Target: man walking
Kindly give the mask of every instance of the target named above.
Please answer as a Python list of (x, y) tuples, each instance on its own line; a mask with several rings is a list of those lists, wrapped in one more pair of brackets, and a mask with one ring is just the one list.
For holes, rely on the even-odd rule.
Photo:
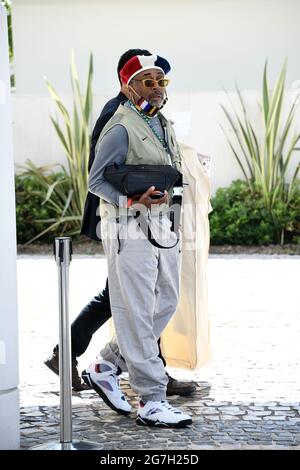
[[(100, 205), (103, 245), (107, 257), (111, 307), (118, 341), (109, 343), (101, 353), (103, 359), (97, 361), (83, 372), (85, 382), (97, 387), (104, 401), (112, 408), (122, 414), (128, 414), (131, 408), (118, 387), (117, 374), (119, 366), (122, 370), (125, 360), (131, 386), (140, 396), (137, 424), (155, 426), (182, 427), (192, 423), (191, 417), (170, 405), (166, 400), (168, 379), (162, 362), (158, 356), (157, 340), (176, 309), (179, 296), (180, 262), (180, 248), (174, 241), (174, 234), (171, 230), (168, 209), (169, 196), (166, 190), (159, 199), (152, 200), (158, 195), (155, 187), (151, 187), (143, 194), (128, 200), (105, 179), (104, 171), (107, 166), (124, 164), (135, 165), (143, 164), (171, 166), (181, 172), (181, 156), (174, 132), (169, 122), (159, 111), (166, 101), (166, 87), (170, 81), (164, 77), (171, 70), (168, 61), (156, 55), (136, 55), (126, 62), (120, 72), (121, 81), (127, 88), (129, 101), (121, 105), (102, 131), (96, 147), (96, 156), (90, 172), (89, 190), (100, 197)], [(168, 242), (169, 249), (161, 249), (159, 243), (155, 246), (138, 228), (134, 207), (135, 203), (151, 216), (151, 229), (159, 241), (161, 236)]]
[[(84, 390), (91, 387), (82, 382), (77, 369), (77, 358), (85, 352), (94, 334), (111, 316), (111, 310), (109, 296), (108, 281), (105, 288), (88, 303), (73, 322), (71, 326), (72, 352), (72, 382), (73, 390), (78, 391)], [(135, 56), (151, 56), (150, 51), (139, 49), (130, 49), (123, 54), (120, 59), (118, 64), (117, 71), (121, 87), (119, 94), (105, 105), (95, 125), (92, 136), (89, 164), (89, 170), (91, 169), (95, 156), (95, 147), (101, 132), (104, 127), (114, 114), (121, 103), (127, 101), (129, 94), (128, 87), (120, 80), (120, 72), (128, 61)], [(81, 233), (92, 239), (99, 241), (97, 230), (100, 220), (98, 215), (99, 205), (99, 197), (89, 191), (86, 201)], [(187, 396), (191, 394), (195, 391), (196, 387), (193, 382), (185, 382), (179, 381), (167, 374), (168, 379), (167, 390), (167, 395), (170, 396), (174, 395)], [(56, 345), (51, 356), (44, 362), (54, 373), (58, 374), (59, 355), (58, 346)], [(158, 340), (158, 345), (159, 349), (158, 356), (166, 367), (167, 365), (160, 349), (160, 340)]]

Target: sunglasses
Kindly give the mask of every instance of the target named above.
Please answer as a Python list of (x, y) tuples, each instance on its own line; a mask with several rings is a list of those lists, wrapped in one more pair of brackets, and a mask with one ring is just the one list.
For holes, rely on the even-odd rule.
[(163, 88), (167, 87), (170, 81), (171, 80), (163, 78), (158, 80), (151, 79), (145, 78), (147, 79), (140, 79), (142, 80), (134, 79), (131, 81), (138, 81), (142, 82), (143, 86), (146, 88), (153, 88), (156, 83), (158, 87)]

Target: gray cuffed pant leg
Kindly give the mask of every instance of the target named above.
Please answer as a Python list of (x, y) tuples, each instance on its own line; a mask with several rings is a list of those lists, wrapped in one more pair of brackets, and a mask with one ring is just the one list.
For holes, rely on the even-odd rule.
[[(120, 363), (120, 352), (126, 361), (131, 386), (139, 395), (143, 401), (158, 401), (166, 399), (166, 387), (168, 379), (162, 362), (158, 355), (157, 341), (177, 307), (179, 292), (179, 280), (180, 262), (179, 243), (176, 247), (169, 249), (159, 249), (155, 247), (141, 234), (124, 238), (124, 231), (134, 228), (135, 220), (131, 219), (127, 228), (121, 224), (117, 228), (115, 222), (108, 219), (102, 222), (105, 224), (103, 243), (107, 257), (111, 307), (119, 350), (112, 344), (101, 351), (102, 357), (122, 367)], [(165, 217), (161, 219), (157, 217), (154, 221), (158, 230), (161, 223), (165, 229), (169, 227), (169, 220)], [(114, 235), (119, 230), (120, 244)], [(111, 360), (115, 351), (115, 361)], [(160, 242), (166, 244), (165, 239)]]

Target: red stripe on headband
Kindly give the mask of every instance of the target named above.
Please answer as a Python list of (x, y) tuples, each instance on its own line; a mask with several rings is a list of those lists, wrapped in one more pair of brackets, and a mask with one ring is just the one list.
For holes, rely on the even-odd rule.
[(130, 77), (142, 68), (142, 66), (139, 60), (138, 56), (134, 56), (128, 61), (126, 63), (120, 72), (121, 81), (127, 85)]

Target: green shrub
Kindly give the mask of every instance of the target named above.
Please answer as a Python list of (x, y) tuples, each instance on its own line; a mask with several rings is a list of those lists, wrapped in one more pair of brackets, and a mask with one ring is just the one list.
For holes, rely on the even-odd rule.
[(238, 180), (232, 183), (228, 188), (222, 188), (218, 189), (211, 202), (214, 209), (210, 216), (211, 244), (216, 245), (228, 244), (235, 245), (263, 245), (281, 243), (300, 243), (300, 192), (299, 187), (295, 192), (293, 197), (289, 203), (277, 199), (271, 211), (267, 209), (260, 191), (251, 190), (246, 182)]
[[(49, 227), (49, 219), (51, 220), (57, 216), (55, 208), (45, 201), (47, 194), (45, 187), (34, 175), (15, 175), (16, 206), (17, 240), (20, 244), (26, 243), (30, 240), (35, 237), (41, 232)], [(57, 226), (54, 231), (50, 231), (44, 234), (40, 239), (41, 241), (48, 242), (52, 241), (54, 237), (63, 234), (58, 232)], [(61, 179), (63, 175), (60, 173), (54, 173), (49, 176), (49, 183), (53, 183)]]
[[(88, 166), (90, 150), (90, 127), (92, 116), (92, 99), (93, 57), (90, 53), (88, 75), (85, 93), (81, 92), (79, 79), (75, 63), (74, 55), (72, 51), (71, 62), (71, 81), (73, 92), (73, 111), (71, 115), (67, 108), (51, 84), (46, 80), (47, 87), (60, 115), (61, 120), (56, 117), (51, 116), (51, 121), (62, 145), (63, 150), (67, 158), (68, 170), (68, 174), (71, 179), (72, 194), (68, 203), (69, 204), (75, 225), (83, 214), (88, 186)], [(71, 221), (68, 215), (67, 221)]]
[[(85, 94), (81, 93), (80, 85), (73, 54), (72, 53), (71, 66), (71, 80), (73, 91), (73, 111), (71, 115), (50, 83), (46, 81), (48, 89), (62, 118), (62, 123), (56, 118), (50, 117), (62, 145), (67, 158), (68, 172), (63, 165), (57, 164), (37, 167), (32, 161), (28, 160), (23, 168), (24, 172), (16, 178), (17, 218), (17, 234), (19, 243), (30, 243), (37, 240), (44, 241), (52, 240), (54, 236), (66, 235), (75, 236), (80, 233), (81, 224), (87, 192), (88, 176), (88, 165), (90, 146), (89, 126), (92, 109), (92, 88), (93, 62), (92, 53), (90, 57), (87, 83)], [(54, 171), (54, 167), (60, 167), (60, 172)]]
[[(291, 130), (295, 122), (296, 112), (299, 101), (299, 95), (296, 96), (288, 111), (283, 113), (286, 77), (286, 61), (273, 88), (269, 85), (266, 60), (265, 64), (262, 83), (262, 97), (259, 105), (263, 123), (259, 133), (249, 116), (246, 104), (240, 90), (236, 89), (241, 112), (237, 112), (233, 107), (233, 113), (228, 111), (222, 104), (221, 106), (231, 128), (230, 134), (225, 132), (229, 146), (250, 188), (254, 191), (259, 188), (267, 208), (271, 213), (278, 200), (289, 203), (293, 197), (294, 190), (299, 188), (298, 176), (300, 169), (299, 157), (289, 181), (287, 177), (292, 163), (296, 157), (295, 151), (299, 151), (298, 143), (300, 139), (300, 133), (296, 132), (291, 136)], [(263, 138), (258, 138), (261, 133)]]

